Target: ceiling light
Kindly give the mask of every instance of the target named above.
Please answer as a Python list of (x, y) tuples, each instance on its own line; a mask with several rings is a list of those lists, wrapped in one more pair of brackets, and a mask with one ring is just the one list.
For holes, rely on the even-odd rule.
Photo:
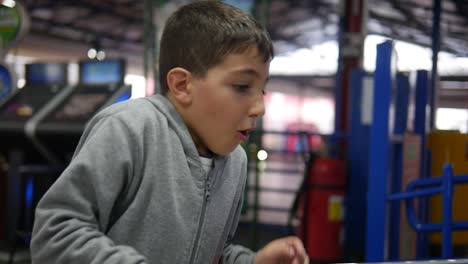
[(16, 2), (13, 0), (4, 0), (2, 1), (2, 5), (3, 5), (10, 8), (14, 8), (16, 6)]
[(97, 53), (96, 49), (92, 48), (90, 48), (87, 53), (87, 54), (90, 59), (95, 59), (97, 54)]
[(97, 54), (96, 58), (101, 61), (102, 60), (104, 60), (106, 56), (105, 52), (101, 50), (102, 51), (98, 51)]

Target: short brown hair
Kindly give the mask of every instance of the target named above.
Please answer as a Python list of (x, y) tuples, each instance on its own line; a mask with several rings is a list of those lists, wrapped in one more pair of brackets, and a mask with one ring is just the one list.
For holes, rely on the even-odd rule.
[(183, 6), (168, 18), (162, 36), (160, 44), (159, 69), (159, 75), (162, 95), (166, 95), (168, 90), (166, 79), (168, 72), (175, 67), (182, 67), (198, 77), (204, 77), (207, 71), (220, 63), (230, 53), (241, 53), (253, 46), (257, 47), (265, 62), (273, 57), (273, 49), (270, 37), (262, 25), (251, 16), (237, 8), (219, 1), (210, 0), (191, 3)]

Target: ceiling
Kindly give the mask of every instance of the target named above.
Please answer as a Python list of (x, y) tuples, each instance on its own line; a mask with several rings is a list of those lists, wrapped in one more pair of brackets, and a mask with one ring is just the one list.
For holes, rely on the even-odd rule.
[[(338, 34), (339, 10), (340, 0), (297, 0), (293, 1), (279, 0), (271, 0), (269, 10), (269, 29), (275, 40), (284, 42), (286, 49), (295, 47), (308, 46), (328, 40), (336, 40)], [(433, 0), (368, 0), (368, 6), (369, 14), (367, 24), (367, 30), (369, 34), (376, 34), (425, 46), (431, 48), (432, 42)], [(441, 50), (450, 52), (460, 56), (468, 57), (468, 0), (442, 0), (441, 35)]]
[(116, 49), (122, 49), (130, 51), (141, 51), (143, 40), (143, 27), (144, 23), (143, 14), (143, 1), (123, 0), (75, 1), (77, 0), (32, 0), (34, 1), (24, 1), (31, 18), (31, 33), (35, 34), (91, 44), (95, 43), (100, 44), (105, 48)]
[[(77, 59), (85, 57), (87, 49), (92, 46), (100, 46), (111, 56), (125, 57), (130, 65), (130, 71), (141, 72), (145, 31), (144, 22), (145, 1), (123, 0), (26, 0), (22, 2), (29, 12), (31, 19), (31, 30), (19, 47), (24, 54), (33, 54), (37, 57), (47, 59)], [(267, 10), (267, 27), (275, 43), (275, 53), (279, 54), (331, 40), (337, 40), (340, 0), (270, 0)], [(432, 26), (432, 0), (368, 0), (369, 16), (367, 23), (368, 33), (377, 34), (430, 47)], [(441, 49), (460, 56), (468, 57), (468, 0), (442, 0), (441, 39)], [(158, 24), (173, 11), (177, 5), (190, 0), (172, 0), (162, 8), (156, 10), (155, 17)], [(161, 0), (153, 0), (158, 3), (166, 2)]]

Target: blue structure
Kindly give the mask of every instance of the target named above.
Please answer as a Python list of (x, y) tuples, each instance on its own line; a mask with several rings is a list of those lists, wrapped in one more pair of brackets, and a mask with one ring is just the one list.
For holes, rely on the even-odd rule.
[(350, 127), (348, 135), (347, 162), (348, 160), (349, 168), (345, 205), (347, 212), (353, 212), (345, 214), (345, 242), (344, 249), (346, 258), (359, 258), (365, 251), (365, 246), (363, 242), (362, 236), (365, 232), (366, 199), (365, 194), (367, 191), (367, 177), (368, 179), (367, 166), (369, 157), (368, 142), (370, 127), (370, 122), (363, 106), (367, 104), (369, 90), (366, 88), (372, 83), (372, 76), (364, 71), (359, 69), (355, 69), (352, 74), (351, 81), (351, 99), (352, 101), (350, 115)]
[[(372, 120), (369, 130), (369, 156), (362, 171), (368, 171), (367, 200), (367, 228), (365, 232), (366, 236), (366, 261), (381, 261), (385, 259), (399, 259), (400, 203), (394, 203), (387, 209), (387, 194), (389, 189), (393, 193), (399, 192), (402, 184), (403, 162), (403, 136), (407, 128), (407, 121), (410, 92), (408, 76), (401, 74), (393, 76), (392, 61), (393, 45), (390, 40), (377, 46), (377, 55), (376, 70), (374, 76), (372, 106)], [(415, 106), (415, 116), (420, 117), (421, 108), (425, 109), (427, 97), (420, 97)], [(392, 104), (392, 91), (395, 83), (396, 97), (393, 102), (394, 110), (394, 120), (392, 129), (389, 123), (389, 111)], [(422, 71), (418, 77), (416, 91), (425, 92), (424, 85), (428, 84), (420, 79), (425, 76)], [(418, 125), (425, 122), (424, 117), (416, 118), (415, 127), (421, 128), (418, 134), (425, 134), (425, 125)], [(391, 211), (391, 216), (387, 217), (387, 210)], [(385, 251), (388, 245), (389, 252)], [(390, 179), (388, 174), (393, 175)]]
[[(442, 258), (447, 259), (452, 257), (453, 248), (452, 239), (452, 230), (464, 230), (468, 229), (468, 221), (464, 221), (452, 222), (452, 208), (454, 188), (454, 184), (468, 183), (468, 175), (453, 175), (453, 170), (452, 165), (446, 164), (443, 169), (443, 174), (441, 177), (429, 178), (425, 178), (412, 181), (407, 187), (405, 192), (387, 195), (386, 198), (387, 201), (396, 201), (405, 200), (406, 210), (408, 217), (408, 221), (414, 230), (424, 233), (431, 232), (442, 232)], [(414, 198), (434, 195), (441, 193), (443, 198), (443, 216), (442, 223), (425, 223), (419, 220), (415, 214), (412, 199)], [(383, 245), (374, 245), (374, 248), (383, 248)], [(373, 260), (376, 261), (385, 260), (382, 258)], [(371, 240), (370, 244), (375, 240)]]
[[(427, 174), (426, 149), (422, 147), (421, 151), (420, 178), (409, 183), (404, 192), (398, 191), (401, 185), (402, 169), (402, 147), (399, 138), (406, 129), (407, 108), (409, 95), (408, 78), (404, 76), (397, 77), (397, 94), (395, 102), (395, 122), (392, 130), (393, 136), (389, 136), (389, 111), (391, 103), (392, 85), (393, 79), (391, 66), (392, 56), (392, 42), (386, 42), (377, 46), (378, 52), (376, 70), (374, 77), (373, 115), (369, 133), (370, 137), (367, 204), (366, 257), (366, 262), (377, 262), (389, 259), (397, 259), (399, 254), (398, 250), (399, 236), (398, 238), (400, 201), (404, 200), (409, 224), (418, 234), (418, 259), (427, 258), (425, 235), (429, 232), (442, 232), (442, 259), (452, 258), (452, 230), (468, 229), (468, 221), (452, 222), (452, 208), (454, 184), (468, 183), (468, 175), (454, 175), (450, 164), (444, 165), (443, 177), (431, 178)], [(414, 131), (422, 137), (422, 146), (425, 146), (425, 137), (427, 126), (426, 114), (425, 110), (427, 105), (427, 93), (429, 85), (429, 76), (427, 71), (417, 71)], [(442, 223), (428, 223), (426, 209), (428, 203), (420, 203), (418, 215), (415, 214), (413, 199), (417, 197), (426, 197), (442, 193), (443, 201), (443, 218)], [(391, 209), (392, 215), (388, 218), (387, 211), (387, 205), (392, 205)], [(389, 164), (392, 164), (392, 178), (389, 182)], [(390, 182), (391, 186), (386, 185)]]
[[(392, 167), (391, 173), (393, 176), (390, 181), (391, 187), (390, 187), (392, 194), (401, 191), (403, 171), (403, 141), (398, 139), (402, 139), (407, 130), (408, 116), (408, 110), (410, 93), (409, 76), (402, 74), (397, 74), (396, 79), (397, 87), (396, 85), (397, 90), (395, 102), (395, 114), (393, 130), (393, 144), (390, 146), (391, 150), (390, 154), (392, 158), (391, 169)], [(389, 227), (390, 231), (389, 258), (392, 260), (396, 260), (400, 254), (399, 250), (400, 236), (400, 203), (393, 203), (390, 208), (391, 215)]]
[[(380, 130), (385, 140), (377, 139), (377, 145), (390, 141), (388, 133), (389, 128), (388, 119), (391, 102), (392, 84), (393, 77), (390, 73), (391, 64), (387, 64), (388, 75), (372, 75), (361, 70), (355, 70), (352, 75), (351, 92), (351, 106), (350, 127), (347, 154), (347, 159), (350, 167), (346, 203), (347, 212), (353, 212), (346, 214), (345, 227), (345, 255), (349, 258), (363, 257), (365, 250), (365, 243), (362, 237), (366, 232), (366, 205), (368, 185), (370, 157), (370, 132), (372, 126), (381, 126), (383, 122), (386, 127)], [(393, 138), (402, 139), (407, 127), (409, 98), (410, 97), (409, 78), (406, 74), (396, 74), (396, 98), (393, 103), (395, 111), (393, 125)], [(402, 163), (403, 157), (402, 140), (394, 140), (382, 154), (374, 154), (374, 160), (380, 157), (387, 167), (392, 168), (392, 173), (399, 176), (392, 178), (391, 186), (392, 192), (400, 191), (401, 185)], [(398, 203), (392, 209), (391, 230), (399, 230), (400, 208)], [(390, 256), (398, 256), (399, 233), (392, 231)], [(388, 79), (387, 86), (383, 87), (375, 82), (376, 77), (378, 82), (382, 76)], [(392, 51), (391, 42), (388, 42), (385, 47), (389, 62)], [(386, 112), (386, 117), (382, 120), (382, 115)], [(391, 160), (391, 164), (387, 165), (387, 160)], [(382, 150), (377, 146), (378, 152)], [(382, 104), (385, 99), (386, 103)]]
[[(372, 123), (370, 131), (369, 170), (367, 201), (367, 206), (366, 261), (376, 261), (381, 260), (381, 256), (385, 255), (384, 247), (379, 247), (375, 245), (386, 245), (385, 229), (387, 229), (386, 222), (386, 203), (385, 199), (387, 187), (387, 177), (389, 169), (388, 165), (389, 155), (389, 124), (388, 120), (393, 80), (392, 76), (391, 65), (393, 46), (393, 42), (387, 41), (377, 46), (377, 61), (374, 79), (374, 95), (372, 117)], [(375, 220), (380, 218), (380, 222)]]
[[(426, 146), (426, 132), (429, 127), (427, 124), (426, 108), (428, 101), (429, 75), (428, 71), (420, 70), (416, 74), (415, 104), (414, 128), (414, 132), (421, 137), (421, 150), (420, 155), (421, 159), (420, 170), (420, 178), (428, 177), (429, 167), (427, 154), (428, 154)], [(428, 254), (427, 250), (428, 240), (426, 234), (422, 233), (418, 233), (418, 243), (417, 254), (418, 258), (427, 258)], [(428, 202), (425, 200), (419, 200), (419, 208), (421, 208), (418, 216), (426, 222), (428, 221)]]
[[(384, 218), (386, 214), (385, 192), (379, 191), (390, 189), (394, 192), (399, 192), (401, 188), (402, 169), (403, 157), (402, 139), (407, 128), (409, 97), (410, 97), (409, 76), (402, 74), (392, 75), (392, 60), (393, 46), (392, 42), (387, 42), (378, 46), (378, 60), (375, 74), (371, 75), (361, 70), (355, 70), (352, 79), (352, 91), (351, 128), (349, 132), (348, 159), (350, 166), (350, 173), (346, 206), (348, 212), (353, 212), (346, 215), (346, 256), (355, 256), (362, 252), (366, 252), (362, 236), (366, 233), (374, 239), (379, 235), (378, 242), (373, 243), (389, 244), (390, 249), (389, 254), (391, 259), (398, 259), (399, 234), (400, 204), (395, 203), (391, 209), (392, 215), (388, 226), (385, 222), (379, 223), (373, 220), (377, 218)], [(390, 130), (389, 113), (392, 103), (392, 89), (396, 83), (396, 97), (393, 104), (395, 110), (393, 128)], [(385, 252), (372, 249), (366, 251), (379, 256)], [(387, 175), (390, 171), (394, 175), (389, 183), (389, 188), (387, 188)], [(370, 209), (366, 209), (366, 204), (369, 200), (382, 202), (372, 204)], [(386, 238), (387, 226), (391, 230), (390, 237)], [(389, 131), (393, 131), (390, 138)]]
[[(403, 167), (403, 136), (407, 130), (408, 116), (410, 100), (410, 84), (408, 75), (401, 73), (394, 75), (395, 71), (392, 67), (393, 44), (389, 41), (378, 46), (378, 54), (376, 71), (373, 75), (360, 70), (354, 70), (352, 78), (351, 90), (352, 102), (351, 106), (350, 127), (347, 154), (350, 170), (346, 206), (348, 213), (345, 220), (346, 234), (345, 255), (349, 258), (364, 255), (365, 249), (365, 243), (362, 238), (366, 231), (366, 226), (370, 227), (372, 236), (382, 233), (379, 241), (389, 246), (388, 258), (395, 260), (399, 258), (400, 228), (400, 203), (391, 204), (389, 222), (375, 225), (374, 218), (385, 216), (385, 193), (379, 190), (389, 190), (393, 193), (401, 192)], [(415, 133), (425, 138), (426, 124), (425, 110), (427, 103), (428, 71), (418, 71), (417, 76), (416, 87), (417, 99), (415, 105)], [(369, 200), (380, 200), (382, 204), (374, 204), (368, 215), (365, 202)], [(393, 106), (394, 111), (394, 121), (389, 123), (390, 110)], [(383, 253), (372, 250), (373, 254), (382, 255)], [(389, 232), (389, 238), (382, 234)], [(424, 160), (420, 166), (425, 166)], [(387, 179), (390, 173), (392, 178)]]

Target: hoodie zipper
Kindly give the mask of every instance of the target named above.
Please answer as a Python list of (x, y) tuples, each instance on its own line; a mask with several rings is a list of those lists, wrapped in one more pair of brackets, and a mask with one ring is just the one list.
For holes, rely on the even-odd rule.
[(198, 229), (197, 232), (193, 249), (191, 255), (189, 264), (190, 263), (194, 263), (197, 250), (199, 246), (201, 233), (203, 226), (206, 211), (207, 203), (208, 203), (210, 199), (211, 183), (211, 176), (213, 172), (214, 171), (211, 171), (206, 178), (205, 183), (203, 202), (201, 210), (201, 213), (198, 225)]

